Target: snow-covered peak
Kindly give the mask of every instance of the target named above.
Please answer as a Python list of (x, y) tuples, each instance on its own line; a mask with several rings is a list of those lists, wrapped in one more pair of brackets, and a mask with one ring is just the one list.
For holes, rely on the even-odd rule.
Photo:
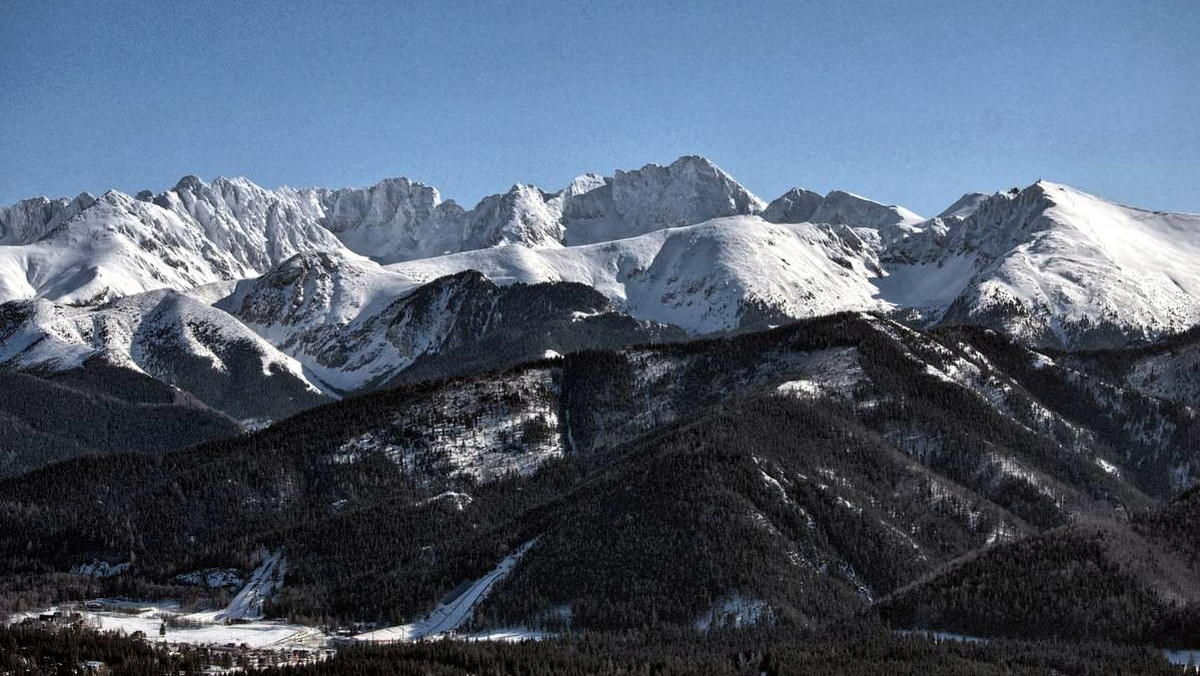
[[(910, 308), (937, 320), (981, 322), (1032, 340), (1063, 345), (1095, 344), (1078, 336), (1108, 335), (1114, 342), (1188, 327), (1200, 320), (1198, 216), (1149, 212), (1116, 204), (1048, 180), (988, 196), (970, 192), (928, 222), (906, 209), (838, 190), (823, 196), (796, 187), (767, 205), (702, 156), (685, 156), (665, 166), (654, 164), (608, 176), (584, 173), (556, 194), (525, 183), (483, 199), (469, 212), (442, 197), (434, 187), (405, 178), (386, 179), (368, 188), (267, 190), (244, 178), (216, 178), (210, 183), (190, 175), (159, 195), (110, 193), (65, 200), (33, 199), (0, 210), (0, 300), (35, 298), (93, 304), (152, 289), (223, 285), (268, 272), (257, 291), (270, 297), (246, 321), (274, 326), (289, 303), (299, 299), (304, 316), (282, 315), (307, 326), (326, 320), (344, 324), (417, 283), (378, 264), (430, 260), (411, 271), (479, 269), (493, 279), (574, 280), (589, 284), (641, 318), (677, 323), (697, 332), (744, 327), (755, 313), (783, 318), (848, 308)], [(778, 230), (769, 226), (806, 224), (819, 227)], [(687, 227), (719, 222), (720, 226), (684, 231)], [(707, 260), (705, 272), (688, 264)]]
[(414, 280), (431, 280), (465, 270), (480, 270), (496, 283), (569, 281), (586, 284), (608, 297), (617, 308), (638, 318), (679, 326), (696, 333), (731, 330), (848, 309), (874, 309), (880, 307), (870, 280), (878, 270), (872, 248), (852, 229), (842, 226), (803, 224), (772, 224), (755, 215), (713, 219), (693, 226), (660, 230), (617, 241), (553, 249), (507, 247), (475, 251), (388, 266)]
[(823, 196), (812, 191), (797, 187), (790, 190), (769, 204), (762, 213), (764, 219), (777, 223), (798, 223), (807, 222), (840, 225), (877, 231), (882, 242), (889, 243), (921, 230), (922, 217), (901, 206), (887, 205), (846, 191), (834, 190)]
[(220, 177), (208, 184), (194, 176), (185, 176), (174, 188), (155, 197), (154, 203), (197, 225), (217, 248), (228, 252), (253, 271), (260, 272), (301, 251), (339, 247), (337, 238), (320, 225), (321, 212), (319, 206), (299, 193), (286, 189), (273, 191), (264, 189), (244, 178), (231, 179)]
[(180, 177), (173, 189), (176, 192), (195, 192), (203, 189), (206, 185), (204, 181), (198, 176), (191, 174)]
[(698, 156), (684, 156), (667, 166), (649, 164), (637, 170), (617, 170), (611, 179), (589, 174), (576, 179), (570, 186), (551, 200), (561, 211), (567, 245), (585, 244), (637, 236), (660, 229), (691, 225), (715, 218), (760, 213), (766, 204), (709, 160)]
[(113, 189), (94, 199), (84, 195), (67, 205), (61, 216), (37, 222), (44, 233), (32, 242), (0, 248), (0, 301), (34, 297), (70, 302), (94, 302), (160, 288), (187, 289), (197, 285), (252, 276), (298, 252), (343, 248), (335, 236), (319, 224), (312, 204), (293, 191), (267, 191), (244, 179), (216, 179), (211, 185), (193, 176), (186, 176), (172, 189), (148, 199), (143, 192), (137, 199)]
[(467, 215), (461, 250), (469, 250), (516, 244), (534, 247), (553, 246), (561, 245), (564, 235), (561, 210), (557, 203), (548, 203), (546, 194), (535, 186), (516, 183), (506, 194), (486, 197)]
[(708, 159), (698, 156), (684, 156), (664, 168), (651, 163), (635, 171), (616, 171), (612, 180), (613, 201), (619, 213), (627, 220), (637, 222), (649, 230), (694, 224), (718, 217), (757, 214), (767, 205)]
[(795, 187), (770, 203), (762, 213), (763, 218), (768, 221), (778, 223), (795, 223), (810, 222), (813, 215), (821, 205), (823, 198), (820, 194), (800, 187)]
[(416, 286), (414, 282), (401, 274), (387, 270), (369, 259), (344, 250), (302, 252), (281, 263), (261, 276), (240, 282), (230, 296), (216, 304), (253, 326), (308, 326), (345, 324), (372, 308), (376, 310)]
[(334, 233), (349, 249), (382, 262), (392, 262), (439, 255), (460, 250), (462, 245), (465, 211), (453, 201), (443, 201), (438, 191), (431, 186), (401, 177), (386, 179), (368, 188), (347, 188), (323, 192), (318, 199), (323, 211), (322, 224)]
[[(989, 324), (1031, 342), (1074, 347), (1119, 345), (1132, 338), (1150, 338), (1166, 331), (1181, 331), (1200, 321), (1200, 215), (1152, 212), (1116, 204), (1062, 184), (1040, 181), (1022, 190), (998, 193), (982, 201), (975, 212), (949, 231), (937, 246), (928, 246), (920, 259), (927, 265), (943, 266), (951, 260), (972, 260), (975, 274), (946, 314), (946, 320)], [(920, 236), (905, 245), (920, 244)]]
[(974, 213), (989, 196), (988, 194), (975, 192), (971, 192), (965, 194), (942, 212), (936, 218), (949, 219), (953, 218), (964, 219)]
[(834, 190), (825, 196), (811, 218), (812, 222), (821, 223), (838, 224), (882, 230), (899, 226), (915, 225), (924, 221), (922, 217), (903, 207), (894, 205), (887, 205), (846, 191)]
[(73, 199), (37, 197), (21, 201), (10, 206), (0, 208), (0, 245), (19, 245), (31, 243), (39, 239), (67, 220), (92, 204), (96, 198), (85, 192)]
[(603, 187), (608, 183), (609, 179), (599, 174), (593, 173), (589, 173), (576, 177), (563, 191), (561, 196), (568, 198), (581, 195)]
[(201, 230), (172, 212), (115, 191), (110, 191), (31, 245), (0, 247), (0, 300), (41, 297), (68, 302), (92, 302), (164, 287), (185, 288), (217, 280), (245, 276), (254, 272), (228, 251), (213, 246)]
[(227, 313), (171, 290), (157, 290), (123, 297), (95, 307), (78, 307), (52, 303), (42, 299), (0, 305), (0, 364), (5, 368), (59, 371), (75, 369), (91, 358), (140, 372), (192, 393), (210, 405), (239, 418), (274, 418), (320, 403), (321, 395), (305, 380), (299, 363), (283, 354)]

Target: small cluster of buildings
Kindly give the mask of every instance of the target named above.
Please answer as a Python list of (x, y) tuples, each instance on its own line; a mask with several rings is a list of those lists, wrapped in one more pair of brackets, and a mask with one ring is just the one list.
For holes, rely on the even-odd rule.
[(332, 658), (337, 652), (333, 649), (284, 648), (252, 648), (244, 644), (227, 643), (222, 645), (203, 645), (169, 644), (169, 652), (174, 655), (197, 658), (199, 662), (209, 665), (206, 673), (234, 673), (249, 669), (284, 666), (296, 666), (314, 664)]

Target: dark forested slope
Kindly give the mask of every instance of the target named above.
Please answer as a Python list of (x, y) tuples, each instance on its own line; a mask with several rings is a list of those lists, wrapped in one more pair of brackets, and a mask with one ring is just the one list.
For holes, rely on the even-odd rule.
[[(870, 315), (843, 314), (738, 337), (610, 351), (584, 351), (506, 371), (405, 386), (315, 409), (261, 431), (166, 455), (120, 455), (71, 461), (0, 484), (0, 580), (8, 603), (74, 594), (163, 592), (181, 574), (211, 566), (247, 568), (257, 546), (284, 547), (290, 562), (287, 583), (269, 610), (311, 620), (399, 622), (414, 618), (465, 581), (478, 578), (523, 542), (535, 542), (513, 573), (476, 612), (475, 623), (611, 628), (660, 625), (711, 626), (759, 622), (812, 626), (855, 613), (990, 546), (978, 559), (1001, 556), (1004, 544), (1071, 531), (1084, 521), (1120, 524), (1170, 498), (1174, 481), (1195, 473), (1194, 421), (1180, 408), (1052, 363), (989, 332), (950, 329), (925, 334)], [(66, 583), (66, 570), (95, 559), (131, 565), (122, 576)]]

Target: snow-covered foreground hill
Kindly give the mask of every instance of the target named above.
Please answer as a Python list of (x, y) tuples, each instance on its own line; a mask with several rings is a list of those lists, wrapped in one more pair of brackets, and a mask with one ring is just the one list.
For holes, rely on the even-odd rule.
[(68, 371), (81, 368), (90, 359), (99, 359), (109, 364), (142, 373), (190, 393), (209, 405), (240, 419), (279, 418), (327, 400), (306, 378), (302, 366), (226, 313), (178, 292), (161, 290), (124, 297), (98, 307), (72, 307), (41, 300), (4, 304), (0, 313), (0, 365), (6, 369), (35, 371)]
[(958, 291), (948, 306), (941, 303), (945, 297), (929, 297), (935, 316), (945, 322), (986, 324), (1033, 343), (1096, 347), (1122, 344), (1130, 339), (1152, 338), (1162, 333), (1183, 331), (1200, 322), (1200, 215), (1148, 211), (1111, 203), (1067, 186), (1041, 181), (1019, 192), (1000, 193), (980, 202), (973, 213), (959, 223), (948, 223), (911, 238), (884, 254), (901, 280), (887, 289), (912, 307), (920, 294), (911, 294), (919, 276), (929, 275), (945, 288)]

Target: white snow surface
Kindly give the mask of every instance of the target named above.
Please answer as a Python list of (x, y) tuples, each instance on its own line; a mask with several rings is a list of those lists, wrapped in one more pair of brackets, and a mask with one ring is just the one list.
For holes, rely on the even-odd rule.
[[(0, 301), (38, 297), (64, 302), (92, 302), (161, 288), (186, 289), (204, 284), (256, 275), (299, 251), (341, 247), (334, 235), (314, 224), (295, 226), (266, 216), (241, 222), (201, 203), (186, 203), (177, 199), (167, 202), (169, 209), (112, 190), (32, 243), (0, 247)], [(197, 216), (186, 210), (189, 205)]]
[[(246, 644), (251, 648), (302, 648), (313, 649), (323, 645), (330, 639), (317, 628), (271, 620), (259, 620), (229, 624), (204, 620), (201, 614), (187, 615), (180, 612), (178, 603), (172, 602), (135, 602), (100, 599), (105, 605), (123, 606), (122, 610), (83, 611), (85, 621), (93, 628), (103, 632), (122, 632), (129, 636), (138, 631), (144, 632), (148, 640), (158, 643), (200, 645)], [(177, 617), (187, 621), (190, 626), (166, 627), (164, 636), (159, 634), (165, 617)], [(26, 617), (36, 617), (38, 612), (14, 615), (8, 621), (18, 622)], [(53, 607), (39, 612), (52, 612), (60, 608)]]
[[(291, 258), (261, 277), (240, 282), (229, 296), (217, 302), (216, 306), (227, 311), (268, 342), (286, 353), (298, 363), (313, 382), (342, 391), (349, 391), (406, 367), (421, 354), (424, 344), (412, 345), (406, 352), (387, 339), (388, 326), (373, 326), (387, 306), (417, 287), (418, 283), (404, 274), (385, 269), (369, 259), (344, 250), (306, 253)], [(350, 334), (360, 334), (361, 340), (347, 341)], [(337, 360), (326, 358), (331, 351), (338, 355)]]
[(45, 197), (38, 197), (22, 201), (10, 206), (0, 206), (0, 245), (23, 245), (36, 241), (61, 224), (89, 206), (96, 198), (86, 192), (71, 200), (61, 198), (52, 200)]
[[(929, 228), (899, 244), (886, 255), (889, 273), (894, 276), (911, 264), (931, 272), (931, 266), (948, 267), (955, 272), (946, 280), (947, 291), (965, 276), (959, 269), (963, 258), (971, 258), (972, 273), (950, 303), (956, 321), (998, 317), (1003, 329), (1021, 338), (1038, 339), (1046, 335), (1073, 346), (1080, 334), (1091, 329), (1102, 342), (1106, 327), (1136, 337), (1153, 337), (1163, 332), (1184, 330), (1200, 321), (1200, 215), (1147, 211), (1112, 203), (1064, 185), (1041, 181), (1021, 191), (996, 194), (983, 201), (973, 213), (954, 227)], [(914, 301), (893, 293), (893, 298), (912, 305)]]
[(66, 370), (80, 366), (88, 358), (98, 356), (113, 364), (142, 372), (167, 382), (173, 382), (172, 374), (179, 352), (207, 361), (213, 370), (228, 371), (222, 355), (232, 346), (249, 347), (261, 360), (263, 376), (284, 372), (307, 384), (300, 364), (274, 347), (227, 313), (170, 290), (159, 290), (125, 296), (103, 305), (77, 307), (40, 300), (30, 301), (23, 306), (23, 320), (0, 327), (0, 363), (12, 367)]
[[(0, 300), (42, 298), (66, 304), (91, 304), (157, 289), (195, 290), (196, 298), (210, 304), (235, 280), (269, 276), (276, 282), (321, 256), (327, 282), (308, 276), (299, 288), (281, 287), (270, 310), (284, 315), (247, 320), (258, 334), (299, 361), (318, 387), (347, 391), (404, 366), (406, 357), (369, 338), (345, 363), (331, 364), (310, 352), (315, 324), (332, 324), (352, 332), (385, 303), (438, 276), (474, 268), (500, 283), (566, 280), (591, 285), (635, 317), (678, 325), (697, 334), (850, 310), (916, 309), (931, 321), (977, 321), (1037, 344), (1098, 347), (1190, 328), (1200, 320), (1200, 215), (1153, 212), (1120, 205), (1045, 180), (1019, 191), (966, 195), (935, 219), (924, 220), (910, 211), (837, 190), (822, 196), (796, 188), (768, 206), (706, 159), (686, 156), (667, 166), (652, 165), (607, 177), (587, 173), (554, 194), (523, 183), (466, 211), (419, 182), (391, 178), (367, 189), (264, 189), (244, 179), (184, 180), (167, 192), (135, 198), (115, 192), (66, 200), (35, 198), (0, 210)], [(222, 306), (228, 309), (269, 291), (253, 280), (242, 282)]]
[(808, 224), (771, 224), (756, 216), (737, 216), (709, 221), (698, 225), (660, 230), (636, 237), (604, 243), (553, 249), (507, 247), (468, 252), (387, 266), (413, 280), (426, 281), (469, 269), (478, 270), (499, 284), (569, 281), (591, 285), (635, 317), (677, 325), (697, 333), (734, 329), (757, 304), (791, 317), (807, 317), (848, 309), (872, 309), (881, 307), (871, 283), (871, 255), (857, 233), (849, 228)]

